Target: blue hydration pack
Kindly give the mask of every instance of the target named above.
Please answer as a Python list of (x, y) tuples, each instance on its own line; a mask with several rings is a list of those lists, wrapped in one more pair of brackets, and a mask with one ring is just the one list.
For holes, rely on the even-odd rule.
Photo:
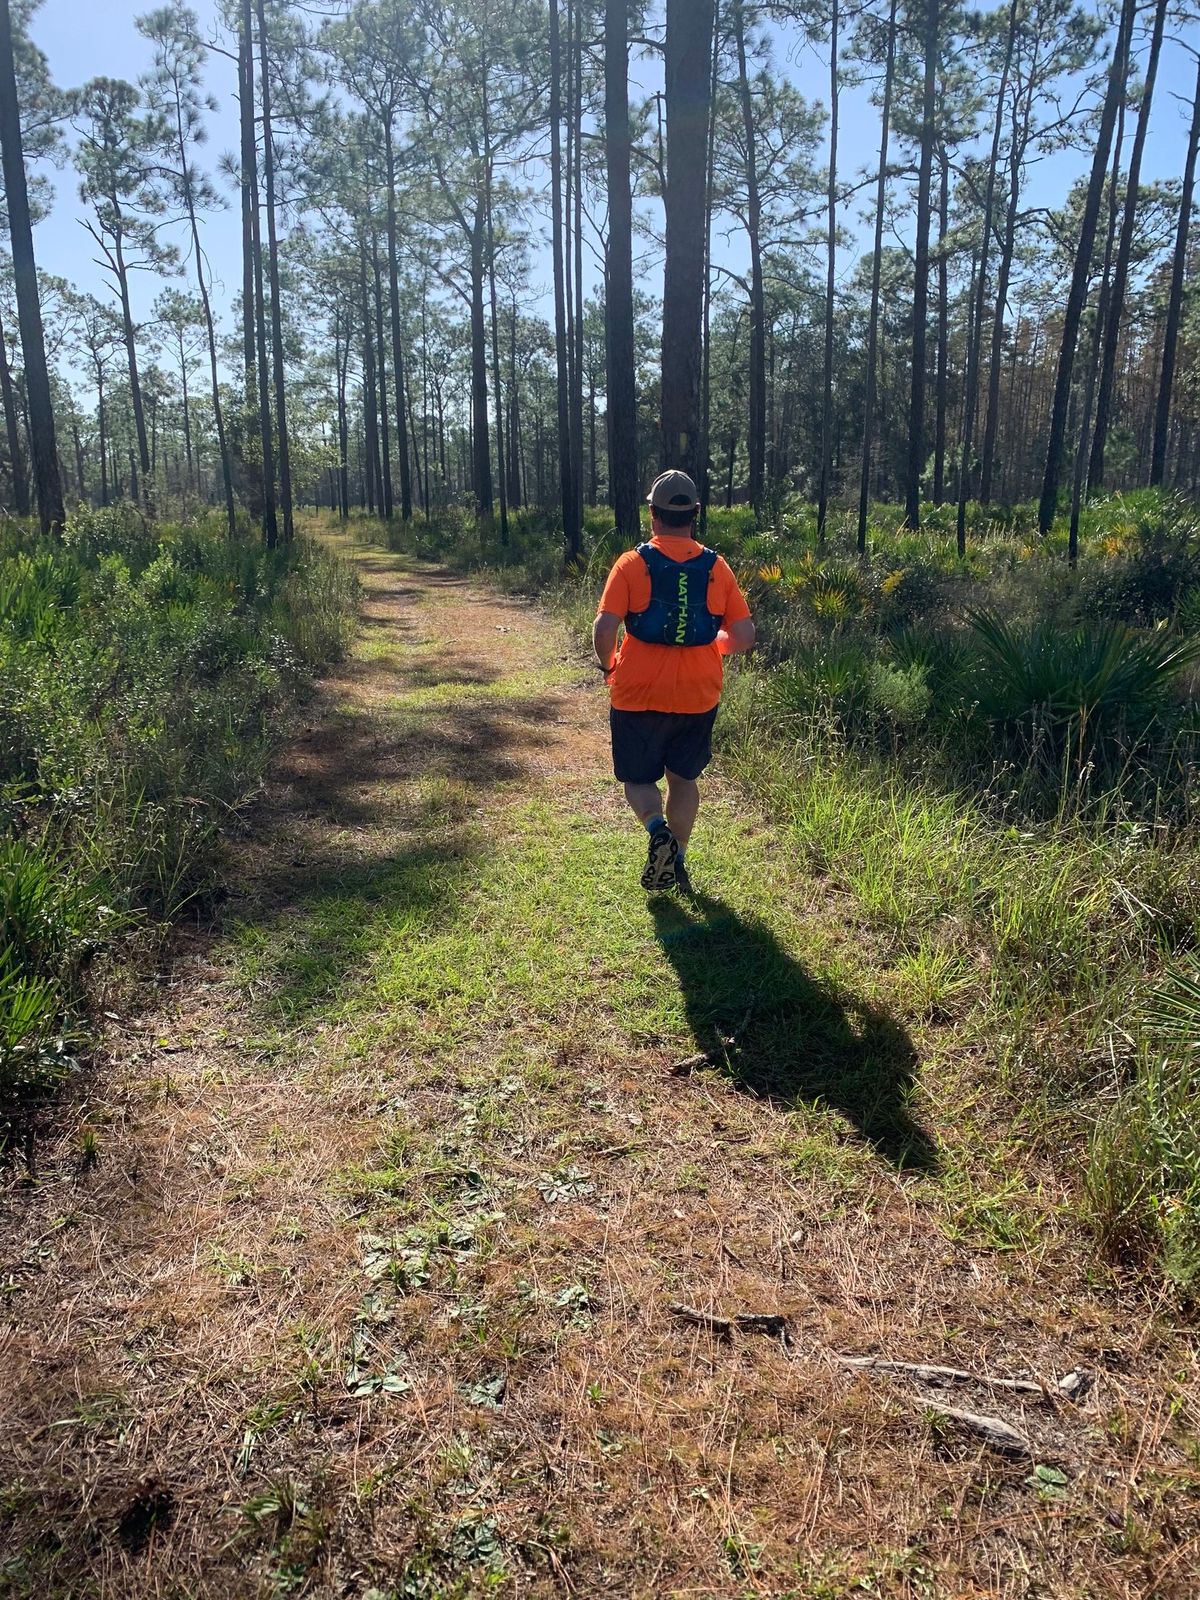
[(648, 643), (687, 646), (704, 646), (714, 643), (723, 620), (709, 611), (707, 601), (709, 579), (717, 559), (716, 551), (707, 549), (685, 562), (675, 561), (649, 543), (642, 543), (636, 548), (648, 568), (651, 584), (651, 598), (647, 610), (628, 614), (625, 619), (625, 630), (635, 638)]

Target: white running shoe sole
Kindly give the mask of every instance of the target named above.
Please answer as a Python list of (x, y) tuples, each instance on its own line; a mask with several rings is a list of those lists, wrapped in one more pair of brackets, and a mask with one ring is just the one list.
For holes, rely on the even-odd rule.
[(649, 841), (647, 864), (641, 876), (641, 886), (648, 892), (657, 892), (673, 886), (676, 880), (675, 862), (679, 852), (678, 842), (667, 826), (655, 830)]

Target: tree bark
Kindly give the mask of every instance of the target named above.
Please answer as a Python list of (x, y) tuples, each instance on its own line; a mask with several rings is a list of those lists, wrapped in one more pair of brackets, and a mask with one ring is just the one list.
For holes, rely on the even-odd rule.
[(1119, 99), (1124, 94), (1126, 61), (1136, 0), (1123, 0), (1121, 18), (1107, 85), (1066, 309), (1057, 367), (1039, 509), (1039, 529), (1043, 535), (1049, 533), (1055, 519), (1078, 330), (1090, 279), (1092, 252)]
[(1157, 0), (1142, 95), (1127, 174), (1124, 210), (1104, 336), (1104, 346), (1096, 397), (1095, 431), (1088, 473), (1088, 487), (1094, 489), (1101, 485), (1104, 474), (1104, 455), (1111, 414), (1116, 358), (1134, 235), (1140, 182), (1140, 170), (1148, 127), (1167, 10), (1167, 0)]
[(103, 376), (103, 372), (97, 362), (97, 399), (99, 450), (101, 474), (101, 506), (107, 507), (109, 503), (108, 443), (106, 425), (106, 407)]
[(567, 1), (574, 14), (573, 61), (568, 65), (573, 84), (573, 125), (572, 130), (574, 161), (573, 197), (574, 337), (571, 407), (573, 457), (572, 468), (572, 486), (575, 497), (575, 516), (582, 534), (584, 495), (583, 462), (583, 372), (584, 352), (582, 199), (583, 183), (582, 151), (583, 143), (582, 116), (583, 9), (582, 0)]
[(1150, 480), (1151, 487), (1160, 487), (1164, 484), (1178, 338), (1181, 316), (1198, 145), (1200, 147), (1200, 68), (1198, 68), (1192, 118), (1183, 175), (1181, 200), (1175, 242), (1163, 340), (1163, 356), (1155, 411)]
[(868, 331), (866, 384), (863, 421), (863, 438), (857, 533), (857, 548), (861, 555), (866, 551), (868, 510), (877, 389), (878, 337), (882, 244), (891, 107), (893, 90), (897, 5), (897, 0), (890, 0), (887, 39), (879, 164), (877, 186), (871, 297)]
[(818, 543), (823, 545), (825, 540), (832, 457), (833, 405), (834, 300), (836, 262), (836, 191), (839, 89), (838, 80), (838, 43), (839, 13), (838, 0), (832, 0), (831, 14), (830, 101), (830, 143), (827, 203), (827, 257), (823, 376), (822, 437), (817, 526)]
[(934, 136), (935, 90), (941, 0), (926, 0), (922, 35), (924, 66), (914, 270), (912, 361), (906, 476), (905, 527), (916, 531), (920, 526), (921, 476), (924, 469), (927, 324), (931, 174)]
[[(505, 428), (505, 412), (499, 348), (494, 229), (492, 211), (492, 176), (490, 149), (486, 159), (486, 181), (485, 201), (487, 225), (487, 262), (489, 293), (493, 399), (497, 458), (497, 484), (500, 518), (500, 542), (503, 549), (509, 544), (508, 491), (504, 434)], [(489, 142), (485, 126), (485, 143)]]
[(0, 145), (24, 371), (29, 410), (31, 462), (41, 530), (46, 534), (60, 532), (65, 518), (55, 426), (40, 307), (16, 85), (9, 0), (0, 0)]
[(263, 0), (257, 0), (261, 73), (260, 89), (262, 106), (264, 170), (271, 296), (272, 348), (275, 400), (275, 417), (278, 446), (280, 508), (283, 515), (283, 539), (290, 544), (294, 533), (289, 434), (287, 421), (285, 380), (274, 175), (274, 152), (272, 124), (268, 41)]
[[(966, 507), (969, 496), (973, 466), (974, 437), (988, 265), (992, 230), (995, 187), (1004, 109), (1015, 45), (1021, 0), (1011, 0), (1005, 55), (997, 98), (995, 120), (986, 182), (980, 251), (974, 294), (973, 326), (969, 343), (964, 395), (964, 419), (957, 480), (956, 539), (958, 555), (963, 558), (966, 553)], [(995, 372), (998, 393), (999, 367), (997, 362)]]
[(227, 441), (219, 383), (217, 350), (213, 315), (204, 269), (204, 257), (201, 245), (180, 103), (176, 98), (176, 135), (198, 286), (202, 304), (209, 355), (211, 394), (221, 465), (228, 534), (231, 540), (236, 536), (236, 515), (231, 464)]
[(576, 502), (571, 479), (571, 438), (569, 404), (568, 357), (564, 271), (562, 154), (561, 149), (561, 55), (558, 0), (550, 0), (550, 112), (551, 156), (552, 245), (555, 317), (557, 420), (561, 510), (568, 559), (575, 559), (581, 550), (581, 527), (575, 515)]
[(383, 503), (378, 438), (378, 417), (375, 372), (375, 356), (366, 269), (365, 245), (363, 245), (360, 263), (363, 345), (363, 381), (365, 468), (364, 475), (368, 511), (373, 514), (378, 506), (381, 516)]
[(944, 148), (940, 151), (939, 222), (938, 255), (937, 265), (938, 293), (935, 416), (935, 443), (933, 501), (940, 506), (944, 500), (948, 363), (948, 276), (947, 243), (949, 196), (949, 158)]
[(249, 175), (248, 189), (255, 345), (254, 371), (256, 380), (261, 456), (264, 543), (271, 550), (278, 543), (278, 527), (275, 498), (275, 468), (266, 355), (265, 313), (258, 183), (258, 167), (255, 122), (253, 19), (250, 0), (242, 0), (242, 20), (241, 141), (243, 180)]
[(384, 327), (382, 279), (376, 236), (372, 235), (371, 245), (374, 300), (374, 329), (376, 344), (376, 379), (378, 388), (381, 485), (381, 513), (385, 521), (390, 521), (394, 513), (393, 479), (391, 469), (391, 446), (389, 422), (385, 335)]
[(342, 323), (339, 311), (335, 326), (335, 358), (337, 374), (337, 397), (339, 458), (337, 476), (339, 519), (344, 522), (349, 519), (349, 466), (348, 462), (349, 432), (347, 404), (348, 328), (346, 338), (342, 338)]
[(738, 88), (745, 148), (744, 155), (747, 196), (747, 232), (750, 255), (750, 307), (748, 448), (749, 466), (749, 494), (756, 521), (761, 523), (765, 504), (766, 410), (765, 300), (761, 255), (761, 206), (758, 181), (755, 121), (747, 68), (744, 9), (743, 0), (733, 0), (733, 22), (738, 64)]
[(10, 477), (13, 496), (13, 508), (18, 516), (26, 517), (30, 510), (29, 488), (20, 436), (20, 427), (7, 350), (6, 334), (0, 322), (0, 400), (3, 406), (8, 444)]
[(493, 491), (489, 434), (486, 321), (484, 303), (486, 221), (484, 196), (477, 197), (470, 240), (471, 306), (471, 372), (473, 471), (477, 516), (489, 525), (493, 516)]
[(702, 542), (707, 536), (708, 509), (711, 496), (711, 383), (712, 227), (715, 198), (715, 167), (717, 119), (717, 94), (721, 40), (720, 11), (715, 15), (712, 51), (706, 157), (703, 283), (701, 401), (701, 449), (702, 475), (699, 486), (701, 499), (699, 535)]
[(397, 453), (400, 483), (402, 521), (410, 522), (412, 513), (412, 493), (407, 434), (405, 368), (402, 345), (398, 272), (397, 219), (393, 130), (389, 113), (384, 124), (387, 177), (387, 245), (393, 375), (396, 394), (396, 421)]
[(697, 219), (703, 216), (705, 193), (705, 162), (709, 91), (709, 68), (714, 26), (714, 0), (666, 0), (665, 87), (667, 164), (665, 196), (665, 250), (662, 345), (661, 466), (680, 467), (697, 479), (701, 474), (699, 385), (703, 287), (703, 252), (696, 248)]
[(629, 121), (628, 68), (628, 0), (605, 0), (605, 137), (609, 226), (606, 255), (606, 350), (610, 496), (619, 537), (626, 543), (637, 539), (639, 528), (635, 358), (632, 268), (631, 139)]

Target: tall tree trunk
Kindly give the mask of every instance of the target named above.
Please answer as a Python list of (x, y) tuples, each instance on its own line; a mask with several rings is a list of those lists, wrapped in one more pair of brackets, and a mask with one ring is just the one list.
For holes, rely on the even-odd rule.
[(576, 502), (571, 479), (571, 440), (569, 398), (563, 227), (563, 187), (561, 137), (561, 56), (558, 0), (550, 0), (550, 101), (552, 244), (555, 320), (557, 413), (560, 496), (565, 540), (568, 559), (577, 558), (581, 548), (581, 528), (575, 514)]
[(186, 363), (184, 358), (181, 341), (181, 359), (180, 363), (182, 398), (182, 410), (185, 444), (185, 459), (186, 463), (185, 482), (185, 492), (190, 493), (193, 486), (193, 465), (189, 402)]
[(393, 132), (390, 113), (384, 126), (387, 176), (387, 243), (393, 376), (396, 395), (396, 421), (397, 455), (400, 481), (402, 522), (411, 521), (412, 499), (406, 411), (407, 396), (401, 330), (398, 270), (397, 220)]
[(839, 11), (838, 0), (832, 0), (831, 14), (830, 99), (830, 147), (828, 171), (826, 292), (825, 307), (821, 459), (817, 525), (818, 543), (823, 545), (825, 540), (832, 457), (833, 408), (834, 299), (836, 260), (836, 191), (839, 89), (838, 78), (838, 45)]
[(1163, 340), (1163, 356), (1155, 411), (1150, 478), (1151, 486), (1160, 487), (1164, 484), (1170, 423), (1170, 416), (1181, 314), (1198, 146), (1200, 146), (1200, 69), (1198, 69), (1188, 146), (1184, 167), (1180, 208), (1175, 242)]
[(1003, 356), (1003, 340), (1009, 286), (1015, 249), (1018, 210), (1020, 201), (1022, 164), (1015, 156), (1009, 162), (1009, 186), (993, 310), (988, 376), (987, 405), (981, 459), (979, 499), (983, 505), (990, 504), (992, 497), (996, 450), (999, 434), (999, 401)]
[(9, 453), (9, 468), (15, 514), (21, 517), (27, 516), (30, 510), (29, 487), (26, 473), (24, 452), (21, 443), (19, 421), (7, 351), (7, 339), (2, 323), (0, 323), (0, 401), (3, 405)]
[(477, 516), (489, 526), (493, 516), (493, 489), (491, 464), (487, 369), (487, 343), (484, 286), (486, 263), (486, 209), (484, 195), (476, 196), (475, 214), (470, 237), (471, 308), (472, 436), (473, 473)]
[[(996, 179), (1004, 112), (1022, 0), (1011, 0), (1004, 61), (999, 86), (985, 190), (980, 251), (973, 296), (973, 324), (968, 349), (964, 394), (964, 415), (957, 479), (956, 542), (960, 558), (966, 555), (966, 507), (969, 496), (973, 469), (974, 438), (988, 266), (992, 231)], [(995, 371), (998, 395), (999, 367), (997, 363)]]
[(926, 0), (922, 36), (924, 67), (915, 250), (911, 387), (906, 473), (905, 526), (916, 531), (920, 524), (921, 478), (925, 463), (925, 418), (927, 323), (931, 176), (934, 134), (936, 73), (941, 0)]
[(589, 367), (588, 380), (588, 405), (587, 409), (589, 433), (589, 503), (594, 506), (598, 503), (598, 474), (597, 451), (595, 372), (593, 368)]
[(378, 411), (375, 374), (375, 351), (366, 263), (366, 248), (364, 242), (360, 247), (360, 289), (362, 312), (363, 350), (363, 390), (364, 412), (365, 475), (368, 509), (373, 515), (377, 507), (381, 516), (383, 508), (382, 483), (378, 441)]
[(584, 352), (583, 251), (582, 201), (583, 179), (582, 151), (583, 145), (582, 114), (583, 0), (574, 0), (573, 57), (569, 68), (573, 82), (573, 100), (572, 133), (574, 166), (573, 191), (574, 340), (571, 407), (573, 456), (572, 471), (572, 486), (575, 496), (575, 515), (582, 532), (584, 499), (583, 450), (583, 374)]
[[(257, 408), (255, 263), (255, 173), (257, 160), (253, 104), (249, 99), (240, 113), (240, 166), (239, 183), (242, 241), (242, 349), (244, 384), (244, 406), (248, 427), (252, 412)], [(246, 54), (251, 49), (250, 22), (244, 6), (238, 45), (238, 69), (239, 103), (246, 94), (249, 81)]]
[(136, 328), (133, 318), (129, 291), (128, 270), (125, 264), (122, 239), (119, 232), (115, 242), (115, 258), (125, 347), (141, 479), (141, 500), (148, 513), (153, 514), (153, 493), (150, 479), (152, 467), (136, 350)]
[(415, 499), (418, 506), (427, 508), (427, 486), (423, 484), (420, 453), (416, 431), (416, 414), (412, 402), (412, 395), (410, 377), (410, 369), (406, 369), (405, 394), (406, 412), (409, 424), (409, 435), (408, 444), (411, 449), (412, 481), (416, 492)]
[(866, 552), (872, 452), (874, 438), (877, 383), (879, 311), (883, 229), (891, 107), (893, 90), (897, 5), (897, 0), (890, 0), (887, 38), (879, 163), (877, 185), (871, 296), (868, 331), (867, 362), (863, 421), (863, 437), (857, 532), (857, 547), (860, 553)]
[(1064, 320), (1056, 376), (1039, 509), (1039, 528), (1043, 536), (1049, 532), (1055, 519), (1078, 330), (1090, 277), (1093, 247), (1119, 99), (1125, 91), (1125, 66), (1137, 0), (1123, 0), (1121, 18), (1104, 100)]
[(381, 503), (384, 520), (390, 522), (394, 513), (393, 479), (391, 469), (391, 447), (388, 402), (386, 351), (383, 309), (382, 274), (375, 234), (372, 234), (372, 256), (376, 353), (376, 369), (378, 390), (380, 455), (382, 491)]
[(176, 139), (184, 181), (183, 185), (198, 287), (201, 298), (209, 356), (211, 395), (221, 466), (228, 535), (232, 540), (236, 535), (236, 514), (231, 461), (227, 441), (219, 383), (216, 339), (211, 304), (204, 267), (204, 256), (201, 246), (190, 165), (187, 158), (187, 144), (180, 102), (176, 100)]
[(625, 543), (635, 540), (639, 532), (635, 354), (632, 272), (631, 138), (629, 120), (628, 69), (628, 0), (605, 0), (605, 139), (609, 225), (606, 255), (605, 325), (609, 460), (609, 493), (619, 537)]
[(937, 270), (938, 288), (935, 418), (935, 451), (933, 497), (936, 506), (944, 502), (948, 361), (948, 270), (947, 245), (949, 194), (949, 157), (944, 147), (940, 153), (940, 178), (938, 211), (939, 225)]
[(1082, 415), (1074, 458), (1068, 542), (1068, 566), (1074, 569), (1078, 560), (1078, 534), (1091, 435), (1092, 417), (1098, 376), (1102, 362), (1102, 348), (1109, 311), (1110, 272), (1115, 241), (1118, 206), (1118, 189), (1124, 133), (1125, 102), (1123, 97), (1119, 106), (1109, 189), (1109, 216), (1095, 317), (1091, 353), (1086, 365)]
[(283, 539), (290, 544), (294, 533), (289, 434), (286, 409), (286, 399), (274, 175), (274, 158), (268, 44), (264, 0), (257, 0), (261, 73), (260, 89), (262, 106), (264, 170), (271, 296), (272, 358), (274, 380), (276, 429), (278, 444), (280, 506), (283, 516)]
[(714, 0), (666, 0), (665, 85), (667, 165), (665, 196), (665, 247), (662, 348), (661, 465), (681, 467), (695, 478), (701, 477), (699, 387), (703, 289), (703, 251), (696, 249), (696, 223), (704, 212), (710, 63), (715, 13)]
[(274, 549), (279, 539), (275, 497), (275, 464), (267, 362), (260, 211), (259, 206), (257, 147), (255, 133), (255, 110), (252, 0), (242, 0), (242, 27), (244, 46), (242, 51), (241, 142), (244, 181), (248, 171), (255, 348), (254, 372), (256, 380), (261, 456), (264, 542), (269, 549)]
[(84, 464), (84, 454), (78, 421), (73, 419), (72, 426), (76, 473), (76, 497), (81, 502), (86, 499), (86, 490)]
[(336, 477), (337, 481), (339, 517), (342, 522), (348, 521), (349, 513), (349, 431), (347, 401), (348, 329), (346, 338), (342, 338), (342, 323), (339, 311), (336, 323), (337, 412), (339, 459)]
[(703, 262), (702, 361), (701, 388), (701, 446), (702, 476), (700, 482), (701, 507), (699, 536), (702, 541), (707, 537), (708, 508), (711, 496), (711, 377), (712, 355), (711, 330), (712, 282), (712, 228), (715, 198), (715, 168), (718, 78), (722, 30), (718, 0), (715, 16), (711, 63), (706, 159)]
[(40, 525), (44, 534), (61, 530), (65, 520), (55, 426), (40, 307), (16, 85), (9, 0), (0, 0), (0, 148), (26, 390), (29, 409), (31, 458)]
[(1104, 455), (1112, 407), (1116, 357), (1135, 229), (1141, 165), (1150, 115), (1167, 10), (1167, 0), (1157, 0), (1142, 95), (1126, 179), (1125, 204), (1104, 338), (1104, 344), (1096, 400), (1095, 432), (1088, 473), (1089, 488), (1099, 488), (1104, 476)]
[(744, 168), (747, 191), (747, 229), (750, 257), (750, 306), (748, 450), (749, 460), (749, 495), (757, 523), (761, 523), (765, 506), (766, 404), (765, 299), (761, 253), (761, 206), (758, 181), (755, 118), (748, 76), (745, 42), (744, 0), (734, 0), (732, 16), (738, 63), (738, 87), (744, 145)]
[[(489, 292), (493, 398), (497, 457), (497, 483), (500, 518), (500, 544), (505, 549), (509, 544), (508, 491), (504, 434), (505, 411), (499, 349), (494, 230), (492, 211), (493, 174), (490, 149), (485, 161), (485, 197), (487, 248), (487, 265)], [(490, 140), (485, 121), (485, 143)]]
[(107, 507), (110, 499), (109, 488), (108, 446), (106, 423), (106, 405), (102, 370), (97, 363), (97, 399), (99, 450), (101, 473), (101, 507)]
[(510, 346), (509, 353), (509, 394), (508, 417), (509, 427), (507, 460), (508, 476), (508, 498), (510, 506), (519, 507), (522, 502), (517, 354), (516, 334), (517, 330), (517, 306), (514, 298), (509, 319)]

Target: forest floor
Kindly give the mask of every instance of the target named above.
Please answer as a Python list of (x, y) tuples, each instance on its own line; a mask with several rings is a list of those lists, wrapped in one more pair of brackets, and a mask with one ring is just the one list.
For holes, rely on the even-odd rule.
[[(229, 856), (230, 891), (214, 924), (181, 929), (149, 1005), (109, 1019), (102, 1067), (38, 1145), (36, 1178), (8, 1170), (0, 1204), (0, 1593), (33, 1596), (806, 1596), (1194, 1597), (1200, 1550), (1197, 1347), (1163, 1304), (1102, 1266), (1049, 1162), (1015, 1151), (1011, 1108), (990, 1085), (986, 1050), (965, 1046), (953, 1020), (907, 1015), (897, 956), (840, 888), (800, 868), (800, 852), (717, 770), (691, 857), (696, 900), (641, 893), (642, 838), (609, 775), (603, 686), (556, 619), (459, 575), (346, 540), (366, 590), (354, 654), (325, 680)], [(848, 1356), (949, 1365), (974, 1382), (847, 1365)], [(999, 1451), (960, 1412), (1002, 1418), (1028, 1445)], [(787, 1318), (725, 1328), (673, 1312), (679, 1304), (705, 1316)], [(1041, 1390), (989, 1385), (993, 1378), (1031, 1378)]]

